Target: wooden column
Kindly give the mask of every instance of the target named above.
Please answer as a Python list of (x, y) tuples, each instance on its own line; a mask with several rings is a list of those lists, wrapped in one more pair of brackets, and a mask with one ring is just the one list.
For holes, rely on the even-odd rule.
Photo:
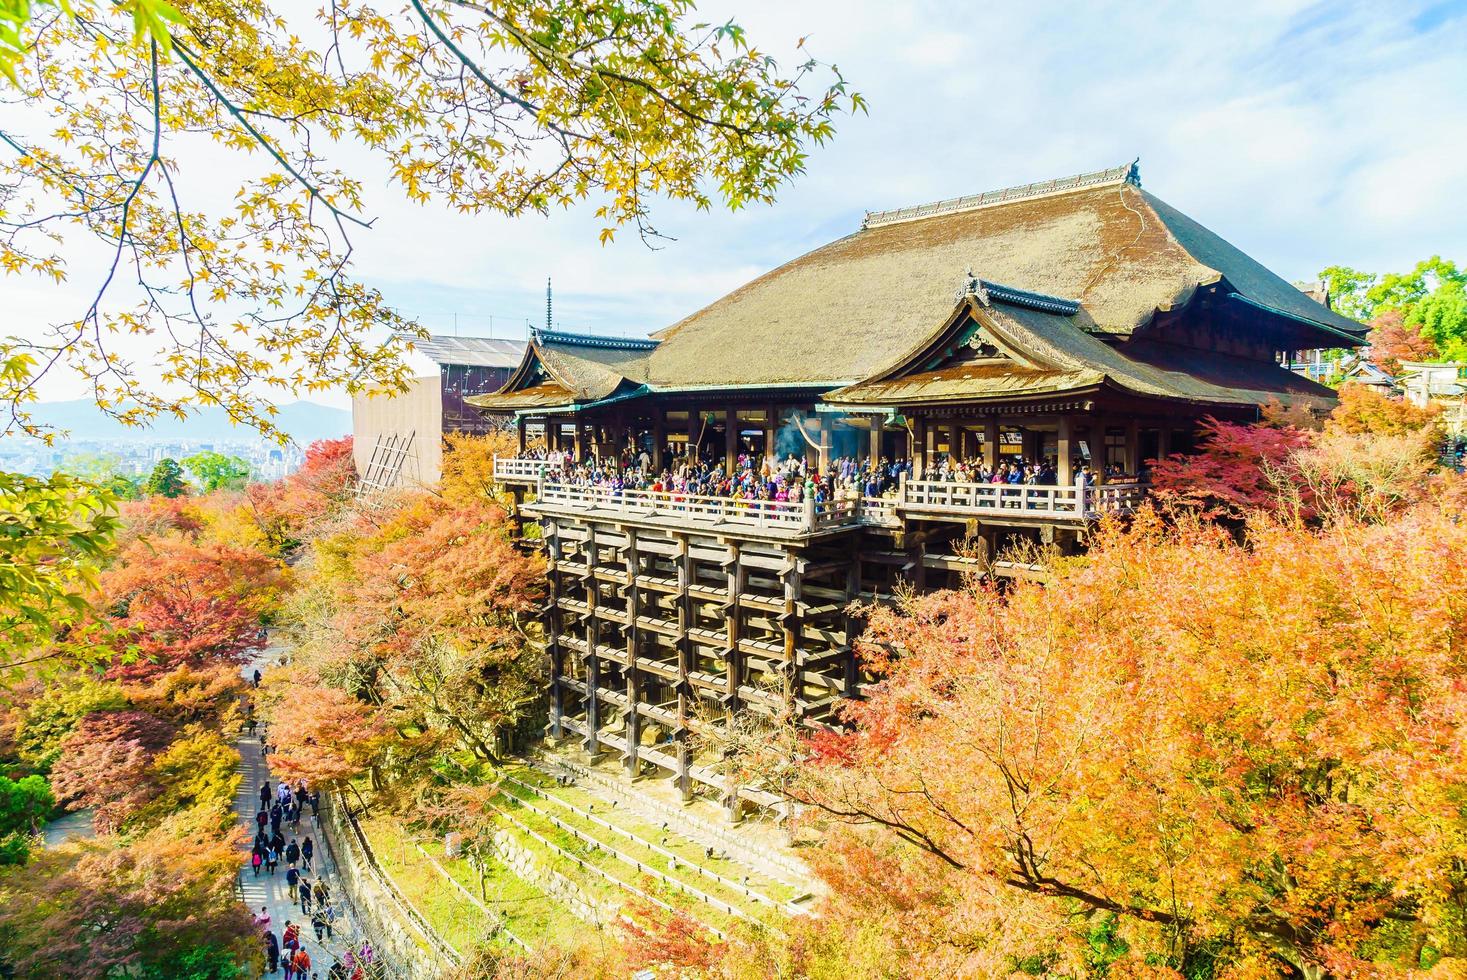
[(526, 450), (527, 438), (526, 434), (527, 420), (525, 416), (516, 416), (516, 426), (518, 454), (523, 456)]
[(919, 480), (924, 478), (927, 472), (927, 456), (926, 452), (927, 440), (926, 430), (927, 426), (925, 418), (918, 417), (912, 421), (912, 443), (910, 456), (913, 461), (913, 477)]
[(732, 407), (727, 407), (724, 412), (725, 426), (724, 449), (724, 463), (725, 473), (732, 475), (736, 470), (738, 450), (738, 435), (739, 423), (736, 409)]
[(819, 440), (818, 463), (820, 472), (824, 474), (828, 471), (830, 466), (833, 437), (832, 428), (833, 424), (832, 417), (828, 414), (819, 414)]
[(1092, 417), (1090, 446), (1092, 457), (1091, 461), (1092, 481), (1097, 486), (1106, 482), (1106, 471), (1108, 449), (1106, 444), (1107, 424), (1105, 417), (1098, 414)]
[(584, 423), (578, 415), (574, 421), (573, 451), (578, 463), (584, 457), (586, 448), (586, 436)]
[[(731, 542), (723, 564), (726, 577), (726, 594), (724, 604), (724, 621), (725, 693), (723, 698), (725, 725), (732, 726), (741, 707), (740, 688), (743, 682), (743, 659), (739, 646), (741, 635), (740, 597), (745, 589), (747, 571), (740, 559), (740, 545)], [(729, 764), (726, 774), (724, 803), (731, 818), (737, 819), (739, 808), (738, 786), (735, 766)]]
[[(601, 724), (599, 705), (600, 665), (597, 651), (599, 627), (597, 611), (597, 587), (595, 568), (598, 562), (598, 547), (596, 543), (594, 527), (588, 525), (586, 538), (582, 545), (586, 563), (584, 600), (587, 606), (585, 637), (586, 648), (587, 730), (584, 744), (588, 754), (594, 759), (600, 753), (599, 728)], [(579, 421), (576, 428), (579, 434), (580, 428)]]
[(561, 612), (558, 605), (561, 591), (561, 574), (559, 564), (562, 552), (558, 526), (555, 522), (547, 522), (544, 526), (547, 551), (547, 561), (548, 593), (544, 625), (552, 668), (550, 724), (552, 737), (558, 739), (563, 737), (564, 697), (564, 648), (560, 642), (561, 632)]
[(766, 407), (765, 434), (765, 455), (777, 460), (779, 424), (778, 406), (771, 404)]
[(1072, 486), (1074, 479), (1072, 464), (1073, 442), (1073, 421), (1070, 415), (1066, 414), (1061, 416), (1058, 421), (1057, 454), (1057, 483), (1061, 486)]
[(1133, 418), (1127, 422), (1125, 433), (1125, 459), (1122, 465), (1127, 474), (1133, 476), (1139, 472), (1140, 464), (1140, 449), (1139, 422)]
[(689, 462), (694, 462), (699, 458), (698, 441), (702, 428), (701, 414), (694, 408), (689, 407), (687, 425), (688, 429), (687, 456)]
[(881, 439), (883, 428), (883, 423), (879, 417), (870, 416), (870, 430), (868, 434), (868, 458), (873, 461), (879, 459), (881, 455)]
[(666, 439), (665, 410), (658, 407), (654, 409), (652, 434), (653, 444), (650, 456), (653, 471), (660, 471), (664, 465), (665, 443)]
[(677, 639), (678, 678), (674, 686), (677, 698), (677, 727), (674, 733), (677, 766), (676, 777), (677, 785), (683, 801), (690, 802), (692, 798), (692, 786), (690, 772), (690, 754), (687, 742), (690, 690), (689, 674), (693, 658), (690, 632), (693, 622), (693, 601), (689, 591), (696, 578), (691, 543), (685, 535), (678, 538), (679, 550), (678, 554)]
[(1158, 430), (1158, 458), (1165, 460), (1170, 453), (1170, 445), (1172, 429), (1169, 422), (1164, 422)]
[(641, 733), (640, 711), (641, 701), (640, 681), (637, 662), (640, 642), (638, 619), (641, 613), (639, 590), (637, 580), (640, 570), (636, 528), (628, 526), (624, 529), (627, 536), (625, 567), (626, 578), (624, 586), (626, 617), (625, 631), (627, 664), (625, 670), (627, 710), (624, 734), (626, 741), (625, 766), (629, 777), (635, 779), (640, 775), (639, 748)]
[(984, 462), (989, 471), (997, 467), (999, 458), (999, 438), (1000, 428), (996, 418), (987, 418), (984, 422)]

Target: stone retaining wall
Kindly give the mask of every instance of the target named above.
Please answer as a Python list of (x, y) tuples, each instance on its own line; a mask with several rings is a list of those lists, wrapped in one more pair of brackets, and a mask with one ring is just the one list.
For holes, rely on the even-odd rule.
[(377, 865), (365, 841), (347, 813), (345, 805), (334, 797), (323, 794), (321, 810), (341, 884), (359, 920), (378, 945), (378, 953), (394, 975), (405, 980), (437, 980), (444, 970), (458, 963), (459, 954), (430, 927), (404, 899)]

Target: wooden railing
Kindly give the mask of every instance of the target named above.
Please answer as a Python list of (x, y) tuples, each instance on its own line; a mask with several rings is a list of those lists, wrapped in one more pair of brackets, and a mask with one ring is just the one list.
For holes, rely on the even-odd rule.
[(715, 525), (730, 524), (790, 533), (806, 533), (860, 524), (889, 527), (900, 526), (904, 514), (1029, 517), (1082, 522), (1104, 514), (1130, 512), (1140, 505), (1150, 488), (1143, 482), (1110, 483), (1097, 487), (903, 480), (894, 494), (881, 497), (843, 497), (828, 501), (788, 502), (560, 483), (558, 461), (495, 457), (495, 479), (534, 483), (538, 507), (573, 511), (611, 511), (634, 518), (665, 519)]
[(494, 456), (493, 471), (495, 481), (517, 483), (534, 483), (547, 476), (559, 473), (562, 465), (561, 458), (542, 459)]

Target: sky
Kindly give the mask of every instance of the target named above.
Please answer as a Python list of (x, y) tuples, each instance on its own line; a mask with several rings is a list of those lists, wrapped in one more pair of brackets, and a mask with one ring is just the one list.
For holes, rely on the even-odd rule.
[[(806, 171), (769, 207), (707, 213), (667, 203), (655, 207), (652, 223), (675, 239), (653, 252), (629, 230), (602, 247), (591, 206), (529, 218), (465, 217), (408, 204), (393, 187), (369, 188), (375, 230), (358, 238), (359, 273), (432, 332), (524, 337), (527, 320), (543, 324), (546, 278), (552, 278), (559, 329), (639, 336), (669, 325), (764, 271), (858, 228), (863, 211), (906, 205), (1128, 163), (1139, 156), (1142, 185), (1289, 279), (1311, 279), (1328, 264), (1394, 271), (1432, 254), (1467, 259), (1467, 0), (1375, 3), (1232, 0), (1227, 3), (920, 2), (916, 0), (724, 1), (699, 4), (704, 19), (737, 18), (760, 48), (793, 61), (797, 37), (816, 58), (834, 63), (870, 104), (869, 114), (838, 119), (836, 139), (811, 153)], [(56, 301), (7, 283), (19, 333), (39, 326)], [(76, 396), (60, 378), (44, 396)]]

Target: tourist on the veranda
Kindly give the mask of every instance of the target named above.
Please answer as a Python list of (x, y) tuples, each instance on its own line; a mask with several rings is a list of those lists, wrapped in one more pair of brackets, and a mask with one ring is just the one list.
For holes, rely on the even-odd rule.
[(311, 869), (314, 852), (314, 844), (311, 836), (306, 836), (300, 846), (300, 851), (303, 867), (307, 870)]

